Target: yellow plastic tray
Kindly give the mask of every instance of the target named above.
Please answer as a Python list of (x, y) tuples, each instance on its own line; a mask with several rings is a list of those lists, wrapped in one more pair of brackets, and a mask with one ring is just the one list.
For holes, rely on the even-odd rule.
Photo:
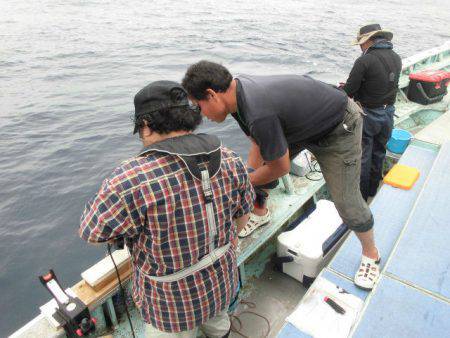
[(412, 188), (412, 187), (419, 177), (420, 173), (418, 169), (404, 165), (400, 164), (395, 164), (392, 168), (384, 178), (384, 182), (392, 186), (403, 189), (408, 190)]

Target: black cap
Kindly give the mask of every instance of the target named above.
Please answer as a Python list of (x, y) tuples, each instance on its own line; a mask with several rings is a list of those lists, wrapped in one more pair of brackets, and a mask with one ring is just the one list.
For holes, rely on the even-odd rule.
[(189, 106), (189, 103), (186, 92), (179, 83), (171, 81), (156, 81), (149, 84), (143, 88), (136, 94), (134, 98), (135, 114), (134, 119), (135, 123), (134, 134), (139, 131), (139, 126), (137, 122), (142, 115), (163, 109), (179, 107), (185, 107)]

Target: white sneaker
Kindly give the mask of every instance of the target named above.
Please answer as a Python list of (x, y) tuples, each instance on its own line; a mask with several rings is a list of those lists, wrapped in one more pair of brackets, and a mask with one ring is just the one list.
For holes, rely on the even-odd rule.
[(251, 213), (248, 221), (244, 228), (239, 232), (238, 236), (239, 238), (243, 238), (248, 236), (253, 232), (260, 227), (269, 223), (270, 221), (270, 216), (271, 216), (269, 211), (268, 209), (266, 215), (259, 216), (253, 213)]
[(354, 284), (360, 288), (368, 291), (372, 290), (375, 284), (379, 277), (380, 273), (380, 266), (381, 256), (378, 260), (372, 259), (366, 256), (362, 255), (360, 266), (358, 270), (355, 275)]

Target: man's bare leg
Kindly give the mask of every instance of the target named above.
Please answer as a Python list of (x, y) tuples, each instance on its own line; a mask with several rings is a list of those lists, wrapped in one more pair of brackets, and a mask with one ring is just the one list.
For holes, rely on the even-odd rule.
[(362, 253), (363, 255), (372, 259), (376, 260), (379, 258), (379, 254), (377, 249), (375, 245), (373, 229), (368, 230), (370, 231), (362, 232), (355, 232), (355, 234), (358, 238), (361, 243), (362, 249)]

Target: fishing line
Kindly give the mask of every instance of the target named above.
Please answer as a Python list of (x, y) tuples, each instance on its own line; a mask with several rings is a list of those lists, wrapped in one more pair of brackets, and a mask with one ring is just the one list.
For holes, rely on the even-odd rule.
[(111, 244), (107, 242), (107, 248), (109, 256), (110, 256), (114, 266), (118, 280), (119, 284), (120, 295), (122, 299), (130, 326), (133, 338), (135, 338), (136, 337), (130, 316), (128, 308), (126, 301), (126, 297), (124, 288), (123, 287), (118, 269), (113, 257), (111, 253)]

